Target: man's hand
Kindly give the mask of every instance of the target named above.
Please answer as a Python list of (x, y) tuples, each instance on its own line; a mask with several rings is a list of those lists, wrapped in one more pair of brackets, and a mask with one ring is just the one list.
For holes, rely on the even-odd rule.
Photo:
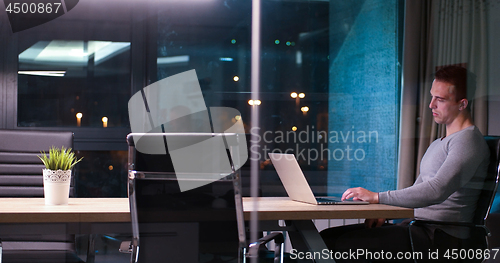
[(342, 196), (342, 200), (350, 199), (357, 200), (367, 201), (370, 203), (375, 203), (373, 204), (379, 203), (379, 198), (378, 193), (370, 191), (360, 187), (356, 187), (358, 188), (352, 188), (348, 189), (344, 192)]
[(386, 219), (382, 218), (378, 218), (380, 219), (365, 219), (364, 223), (366, 228), (373, 228), (382, 226), (385, 223)]

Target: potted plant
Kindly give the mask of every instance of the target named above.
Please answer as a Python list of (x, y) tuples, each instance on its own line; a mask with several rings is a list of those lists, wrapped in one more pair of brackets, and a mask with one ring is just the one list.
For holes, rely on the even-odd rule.
[(72, 168), (84, 158), (77, 159), (71, 148), (64, 148), (66, 147), (57, 148), (53, 146), (49, 151), (48, 156), (44, 151), (38, 156), (45, 165), (45, 169), (43, 169), (44, 196), (46, 205), (57, 205), (68, 204), (70, 185)]

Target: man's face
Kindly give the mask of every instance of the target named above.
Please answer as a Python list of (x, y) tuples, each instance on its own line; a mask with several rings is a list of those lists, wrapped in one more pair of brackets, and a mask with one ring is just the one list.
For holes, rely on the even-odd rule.
[(458, 101), (456, 99), (455, 88), (452, 84), (435, 80), (432, 85), (430, 93), (431, 93), (432, 98), (429, 106), (432, 110), (435, 122), (439, 124), (443, 124), (447, 125), (452, 123), (456, 118), (459, 115), (461, 107), (464, 108), (463, 105), (465, 99)]

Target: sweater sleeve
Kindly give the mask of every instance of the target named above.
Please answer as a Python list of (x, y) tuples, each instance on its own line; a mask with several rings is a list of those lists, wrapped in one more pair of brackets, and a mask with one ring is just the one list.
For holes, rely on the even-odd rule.
[[(437, 164), (437, 171), (435, 175), (427, 176), (428, 180), (422, 180), (422, 175), (419, 176), (414, 185), (400, 190), (388, 191), (379, 193), (379, 202), (385, 204), (393, 205), (411, 208), (419, 208), (441, 203), (451, 195), (469, 182), (475, 174), (484, 159), (484, 149), (482, 144), (475, 135), (474, 132), (468, 132), (462, 135), (450, 139), (445, 147), (436, 147), (432, 151), (445, 151), (446, 156), (441, 165)], [(435, 159), (428, 162), (421, 165), (436, 165)]]

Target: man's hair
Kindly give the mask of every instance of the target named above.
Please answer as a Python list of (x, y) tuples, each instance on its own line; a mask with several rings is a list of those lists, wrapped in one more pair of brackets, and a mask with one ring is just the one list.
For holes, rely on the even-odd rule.
[(467, 98), (467, 79), (468, 71), (464, 67), (456, 66), (445, 66), (437, 71), (435, 75), (435, 80), (452, 84), (455, 88), (456, 101), (462, 100)]

